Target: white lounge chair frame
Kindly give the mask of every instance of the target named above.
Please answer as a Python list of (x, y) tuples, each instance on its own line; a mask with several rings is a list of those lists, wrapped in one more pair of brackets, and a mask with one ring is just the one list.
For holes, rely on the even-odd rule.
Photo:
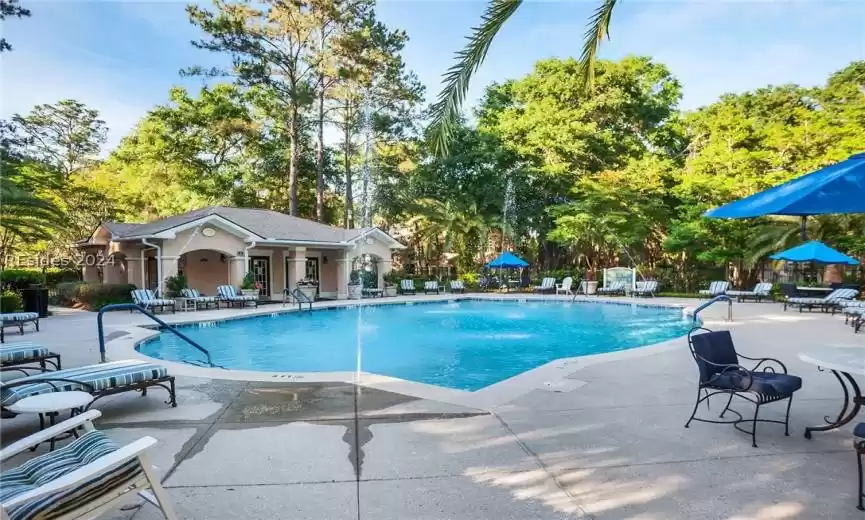
[[(136, 497), (140, 497), (157, 507), (166, 520), (178, 520), (168, 496), (154, 472), (146, 451), (158, 442), (152, 437), (143, 437), (115, 451), (54, 480), (46, 483), (31, 491), (14, 497), (0, 505), (0, 519), (8, 520), (7, 510), (14, 507), (86, 482), (136, 458), (143, 469), (142, 474), (99, 497), (86, 501), (74, 510), (55, 518), (59, 520), (94, 518), (106, 511), (133, 501)], [(102, 415), (98, 410), (91, 410), (11, 444), (0, 452), (0, 463), (39, 444), (68, 431), (81, 427), (86, 431), (96, 430), (91, 422)], [(141, 491), (147, 488), (151, 491)]]
[(565, 277), (561, 283), (555, 285), (555, 295), (563, 294), (568, 295), (572, 295), (573, 278), (569, 276)]

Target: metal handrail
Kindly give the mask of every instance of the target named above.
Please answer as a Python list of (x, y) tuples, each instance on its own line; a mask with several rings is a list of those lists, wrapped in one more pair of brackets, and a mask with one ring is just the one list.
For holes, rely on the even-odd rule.
[(290, 290), (287, 288), (283, 290), (283, 303), (285, 303), (285, 296), (291, 296), (298, 305), (298, 310), (302, 310), (303, 303), (308, 303), (310, 312), (312, 310), (312, 306), (313, 300), (311, 299), (304, 293), (297, 288)]
[(733, 300), (729, 296), (725, 295), (719, 295), (706, 302), (702, 304), (696, 308), (693, 314), (693, 322), (696, 324), (699, 312), (720, 301), (724, 301), (728, 302), (728, 321), (731, 322), (733, 321)]
[(103, 314), (108, 311), (121, 310), (128, 310), (132, 311), (136, 310), (148, 317), (163, 328), (184, 340), (198, 350), (205, 354), (209, 367), (217, 367), (212, 361), (210, 352), (193, 340), (175, 328), (165, 322), (143, 307), (135, 304), (125, 303), (120, 304), (110, 304), (101, 308), (97, 316), (98, 338), (101, 358), (101, 362), (106, 362), (106, 357), (103, 322)]

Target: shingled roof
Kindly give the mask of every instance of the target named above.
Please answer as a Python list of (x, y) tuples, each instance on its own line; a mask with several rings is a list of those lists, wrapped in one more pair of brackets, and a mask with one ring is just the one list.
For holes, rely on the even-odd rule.
[(211, 216), (218, 216), (266, 240), (289, 240), (315, 242), (340, 243), (348, 242), (375, 228), (343, 229), (265, 209), (242, 208), (219, 206), (211, 206), (144, 224), (132, 224), (109, 222), (105, 223), (115, 239), (146, 237)]

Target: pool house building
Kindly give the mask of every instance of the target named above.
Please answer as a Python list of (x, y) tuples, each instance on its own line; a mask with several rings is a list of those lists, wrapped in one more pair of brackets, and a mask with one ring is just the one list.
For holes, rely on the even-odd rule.
[(347, 299), (350, 272), (362, 264), (376, 271), (380, 288), (383, 274), (392, 269), (392, 252), (405, 247), (379, 228), (342, 229), (270, 210), (212, 206), (144, 224), (104, 222), (87, 239), (76, 244), (83, 256), (83, 276), (85, 282), (126, 283), (155, 290), (163, 287), (166, 279), (180, 273), (186, 276), (188, 286), (208, 295), (215, 295), (217, 286), (227, 284), (240, 286), (247, 272), (251, 272), (259, 287), (260, 298), (280, 300), (284, 288), (293, 289), (301, 279), (318, 281), (318, 296), (322, 298)]

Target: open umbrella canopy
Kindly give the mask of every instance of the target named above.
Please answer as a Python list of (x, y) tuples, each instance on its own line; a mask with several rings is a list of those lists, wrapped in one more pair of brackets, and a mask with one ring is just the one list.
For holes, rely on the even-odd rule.
[(745, 218), (769, 215), (783, 215), (802, 216), (828, 214), (865, 213), (865, 153), (860, 153), (851, 156), (846, 160), (802, 176), (777, 186), (706, 212), (704, 216), (718, 218)]
[(783, 260), (791, 262), (811, 262), (827, 264), (839, 264), (856, 265), (860, 263), (856, 260), (836, 250), (817, 240), (813, 240), (782, 252), (776, 253), (769, 257), (775, 260)]
[(528, 267), (528, 263), (511, 252), (507, 251), (500, 254), (498, 257), (486, 264), (486, 267), (491, 268), (519, 268)]

